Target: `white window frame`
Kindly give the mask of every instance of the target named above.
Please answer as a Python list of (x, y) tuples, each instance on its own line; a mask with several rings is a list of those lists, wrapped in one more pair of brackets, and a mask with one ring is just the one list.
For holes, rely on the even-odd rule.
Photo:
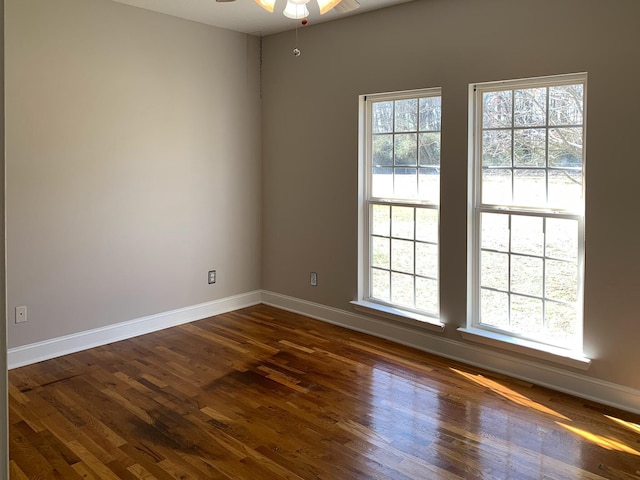
[[(430, 201), (415, 199), (405, 199), (401, 200), (378, 197), (372, 197), (372, 106), (374, 102), (393, 101), (429, 97), (442, 97), (441, 87), (366, 95), (361, 95), (359, 99), (359, 164), (358, 172), (359, 184), (358, 233), (358, 299), (351, 302), (355, 309), (365, 313), (443, 333), (444, 325), (439, 319), (439, 300), (438, 304), (438, 312), (430, 312), (422, 311), (381, 301), (371, 297), (370, 264), (370, 215), (372, 204), (382, 204), (431, 208), (438, 211), (438, 251), (439, 249), (439, 201)], [(438, 297), (439, 293), (439, 271), (438, 273)]]
[[(575, 209), (551, 208), (536, 208), (482, 203), (482, 171), (483, 105), (482, 96), (484, 92), (567, 85), (582, 83), (584, 87), (583, 106), (583, 139), (586, 139), (586, 117), (587, 73), (579, 73), (536, 78), (472, 84), (469, 88), (469, 153), (468, 212), (468, 276), (467, 327), (458, 329), (465, 339), (585, 370), (590, 366), (590, 360), (583, 355), (583, 327), (584, 238), (585, 144), (582, 150), (582, 191), (581, 204)], [(578, 221), (578, 256), (577, 329), (575, 341), (569, 345), (564, 346), (553, 345), (512, 332), (498, 329), (481, 323), (480, 314), (480, 247), (481, 234), (480, 219), (481, 213), (500, 213), (517, 215), (538, 216), (545, 218), (566, 218)]]

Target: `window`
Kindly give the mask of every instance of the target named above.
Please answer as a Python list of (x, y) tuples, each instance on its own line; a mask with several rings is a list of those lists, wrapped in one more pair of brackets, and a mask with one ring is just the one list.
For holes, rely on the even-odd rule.
[(470, 177), (470, 288), (469, 326), (474, 328), (572, 351), (581, 351), (584, 238), (584, 158), (586, 73), (526, 80), (486, 83), (471, 86), (471, 103), (472, 157)]
[(359, 302), (353, 302), (358, 306), (366, 305), (377, 310), (422, 322), (438, 323), (436, 319), (439, 315), (439, 250), (438, 246), (439, 230), (441, 97), (439, 88), (390, 94), (361, 96), (362, 149), (360, 170), (361, 192), (361, 220)]

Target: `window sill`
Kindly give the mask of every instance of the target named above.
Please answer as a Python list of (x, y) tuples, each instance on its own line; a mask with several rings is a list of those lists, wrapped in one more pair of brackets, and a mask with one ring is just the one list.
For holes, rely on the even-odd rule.
[(433, 331), (441, 333), (444, 331), (445, 325), (435, 318), (410, 312), (387, 306), (365, 301), (351, 301), (351, 303), (356, 310), (369, 314), (377, 316)]
[(556, 347), (497, 333), (475, 328), (457, 328), (464, 339), (478, 343), (545, 360), (566, 366), (586, 371), (590, 367), (591, 359), (585, 357), (581, 354)]

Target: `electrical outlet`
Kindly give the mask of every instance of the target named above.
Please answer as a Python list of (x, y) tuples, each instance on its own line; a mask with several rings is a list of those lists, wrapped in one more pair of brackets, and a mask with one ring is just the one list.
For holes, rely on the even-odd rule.
[(216, 283), (216, 270), (212, 270), (208, 272), (208, 282), (209, 284), (213, 284)]
[(316, 286), (318, 285), (318, 276), (316, 272), (310, 272), (310, 285), (315, 287)]
[(15, 322), (16, 324), (21, 323), (23, 323), (27, 321), (27, 307), (25, 306), (17, 306), (19, 307), (15, 307)]

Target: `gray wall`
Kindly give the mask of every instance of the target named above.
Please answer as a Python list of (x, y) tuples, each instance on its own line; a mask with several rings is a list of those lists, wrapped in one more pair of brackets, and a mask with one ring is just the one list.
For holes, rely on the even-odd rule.
[[(466, 297), (466, 249), (468, 84), (478, 82), (587, 71), (588, 79), (585, 326), (585, 352), (595, 360), (586, 375), (640, 389), (640, 327), (637, 302), (640, 289), (640, 223), (636, 222), (640, 165), (637, 142), (640, 120), (637, 87), (640, 82), (638, 47), (640, 43), (640, 3), (635, 0), (540, 0), (533, 2), (506, 0), (422, 0), (317, 26), (309, 26), (299, 32), (300, 58), (292, 56), (293, 31), (266, 38), (264, 55), (263, 152), (264, 186), (263, 219), (263, 289), (348, 311), (357, 293), (357, 188), (358, 94), (440, 86), (443, 92), (441, 234), (441, 307), (447, 338), (460, 339), (455, 327), (465, 325)], [(318, 271), (321, 284), (316, 288), (308, 287), (308, 271)]]
[[(254, 37), (162, 15), (105, 0), (10, 0), (6, 1), (7, 220), (7, 261), (10, 347), (19, 346), (259, 289), (261, 280), (261, 160), (258, 40)], [(13, 324), (13, 310), (19, 304), (28, 306), (28, 323)], [(207, 285), (207, 270), (216, 268), (219, 282)]]

